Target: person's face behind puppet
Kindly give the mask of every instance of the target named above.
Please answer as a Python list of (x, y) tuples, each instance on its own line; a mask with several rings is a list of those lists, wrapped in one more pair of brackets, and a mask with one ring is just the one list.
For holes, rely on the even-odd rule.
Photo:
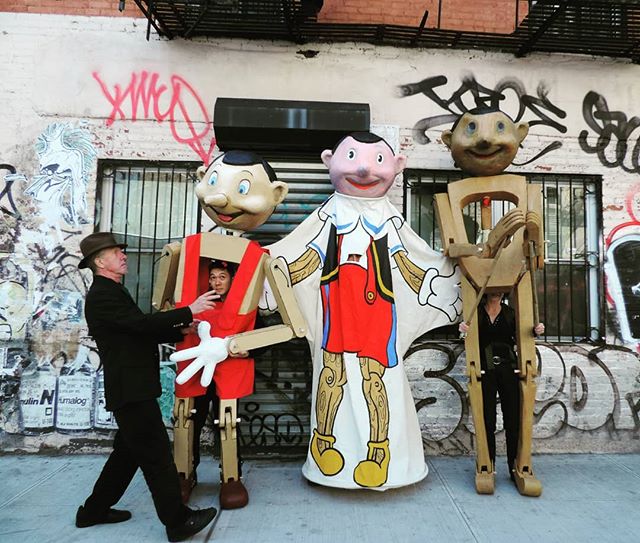
[(464, 171), (475, 176), (488, 176), (500, 174), (511, 164), (518, 150), (520, 144), (528, 133), (528, 124), (524, 122), (515, 123), (505, 114), (499, 111), (493, 111), (484, 113), (475, 114), (468, 112), (462, 116), (452, 130), (445, 130), (442, 134), (442, 140), (449, 148), (456, 165)]
[(403, 171), (407, 159), (402, 155), (396, 156), (384, 140), (373, 143), (363, 143), (348, 135), (338, 146), (335, 151), (327, 150), (323, 151), (321, 155), (322, 161), (329, 170), (330, 178), (336, 192), (350, 196), (366, 198), (375, 198), (384, 196), (390, 188), (396, 176)]
[(289, 191), (285, 182), (271, 180), (262, 164), (241, 165), (227, 164), (219, 157), (206, 169), (202, 167), (198, 169), (199, 182), (196, 187), (195, 192), (204, 211), (218, 226), (237, 231), (249, 231), (263, 224), (271, 215), (277, 205), (283, 201)]

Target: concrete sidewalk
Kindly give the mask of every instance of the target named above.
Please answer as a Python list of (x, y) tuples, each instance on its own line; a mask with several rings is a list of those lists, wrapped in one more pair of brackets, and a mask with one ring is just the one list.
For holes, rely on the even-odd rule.
[[(435, 457), (429, 459), (430, 473), (426, 480), (414, 486), (383, 492), (337, 490), (307, 484), (300, 472), (301, 462), (249, 461), (244, 466), (245, 481), (251, 496), (250, 505), (240, 510), (220, 512), (213, 523), (191, 541), (218, 541), (222, 543), (345, 542), (529, 542), (634, 542), (640, 539), (640, 454), (607, 455), (540, 455), (533, 458), (536, 472), (543, 482), (544, 490), (540, 498), (521, 497), (506, 475), (506, 460), (499, 457), (495, 495), (487, 496), (476, 495), (473, 484), (473, 459), (469, 457)], [(106, 456), (0, 455), (0, 541), (4, 543), (87, 542), (149, 543), (166, 541), (164, 529), (157, 519), (148, 490), (139, 472), (118, 506), (132, 511), (134, 518), (125, 523), (78, 529), (74, 526), (75, 511), (89, 493)], [(218, 483), (217, 462), (205, 458), (199, 470), (200, 483), (193, 493), (192, 505), (202, 507), (217, 503)]]

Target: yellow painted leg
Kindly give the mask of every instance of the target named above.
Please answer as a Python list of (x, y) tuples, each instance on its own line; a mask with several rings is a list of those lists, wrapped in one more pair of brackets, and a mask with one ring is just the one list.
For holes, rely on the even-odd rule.
[(237, 437), (237, 399), (230, 400), (220, 400), (219, 413), (220, 417), (217, 423), (220, 429), (221, 451), (221, 475), (220, 504), (222, 509), (234, 509), (241, 508), (247, 505), (249, 498), (247, 490), (240, 479)]
[(520, 429), (515, 470), (515, 477), (517, 488), (522, 495), (537, 497), (542, 493), (542, 484), (534, 475), (532, 464), (532, 449), (533, 415), (536, 391), (537, 362), (533, 332), (533, 306), (531, 298), (531, 279), (530, 272), (526, 272), (516, 288), (517, 331), (516, 329), (518, 352), (518, 367), (520, 371)]
[(346, 382), (346, 376), (342, 354), (323, 352), (323, 368), (320, 374), (316, 399), (316, 410), (317, 428), (313, 428), (313, 434), (310, 445), (310, 453), (322, 473), (327, 476), (333, 476), (340, 472), (344, 466), (344, 459), (341, 453), (334, 448), (335, 438), (332, 434), (337, 411), (343, 396), (343, 387)]
[(174, 404), (174, 459), (180, 479), (181, 493), (183, 503), (187, 503), (195, 483), (193, 461), (193, 435), (194, 429), (191, 417), (194, 407), (194, 398), (182, 398), (176, 397)]
[[(478, 494), (492, 494), (495, 488), (493, 464), (489, 454), (483, 410), (483, 402), (481, 382), (482, 377), (481, 372), (477, 310), (469, 324), (469, 329), (465, 338), (465, 344), (467, 371), (469, 378), (468, 390), (470, 406), (473, 419), (476, 437), (476, 465), (475, 484)], [(463, 312), (466, 317), (473, 312), (477, 294), (475, 289), (463, 275), (461, 279), (462, 287)]]

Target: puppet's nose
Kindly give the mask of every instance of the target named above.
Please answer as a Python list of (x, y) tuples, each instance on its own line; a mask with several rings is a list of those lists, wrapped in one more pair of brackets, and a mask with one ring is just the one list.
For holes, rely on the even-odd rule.
[(364, 165), (360, 165), (357, 170), (357, 174), (361, 177), (365, 177), (368, 175), (370, 170), (368, 166)]
[(207, 205), (215, 207), (224, 207), (227, 205), (228, 201), (227, 197), (223, 194), (220, 193), (206, 196), (204, 200)]

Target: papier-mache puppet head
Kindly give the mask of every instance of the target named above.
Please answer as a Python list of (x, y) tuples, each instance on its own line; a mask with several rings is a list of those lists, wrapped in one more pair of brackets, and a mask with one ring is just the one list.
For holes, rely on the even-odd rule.
[(464, 171), (475, 176), (488, 176), (500, 174), (511, 164), (518, 150), (520, 144), (528, 134), (529, 127), (527, 122), (515, 123), (511, 118), (497, 108), (485, 106), (470, 110), (457, 119), (451, 130), (445, 130), (442, 134), (442, 140), (449, 148), (456, 165)]
[(255, 153), (246, 151), (228, 151), (215, 159), (207, 168), (201, 166), (197, 172), (199, 182), (195, 188), (196, 195), (203, 209), (216, 225), (232, 230), (249, 231), (263, 224), (270, 216), (277, 205), (283, 201), (288, 192), (288, 184), (276, 180), (276, 174), (269, 164), (261, 157)]
[(370, 132), (354, 132), (341, 139), (332, 150), (326, 150), (321, 153), (322, 161), (329, 170), (330, 178), (335, 190), (339, 193), (354, 197), (373, 198), (384, 196), (388, 191), (397, 175), (404, 169), (406, 162), (406, 157), (402, 155), (396, 155), (384, 139)]

